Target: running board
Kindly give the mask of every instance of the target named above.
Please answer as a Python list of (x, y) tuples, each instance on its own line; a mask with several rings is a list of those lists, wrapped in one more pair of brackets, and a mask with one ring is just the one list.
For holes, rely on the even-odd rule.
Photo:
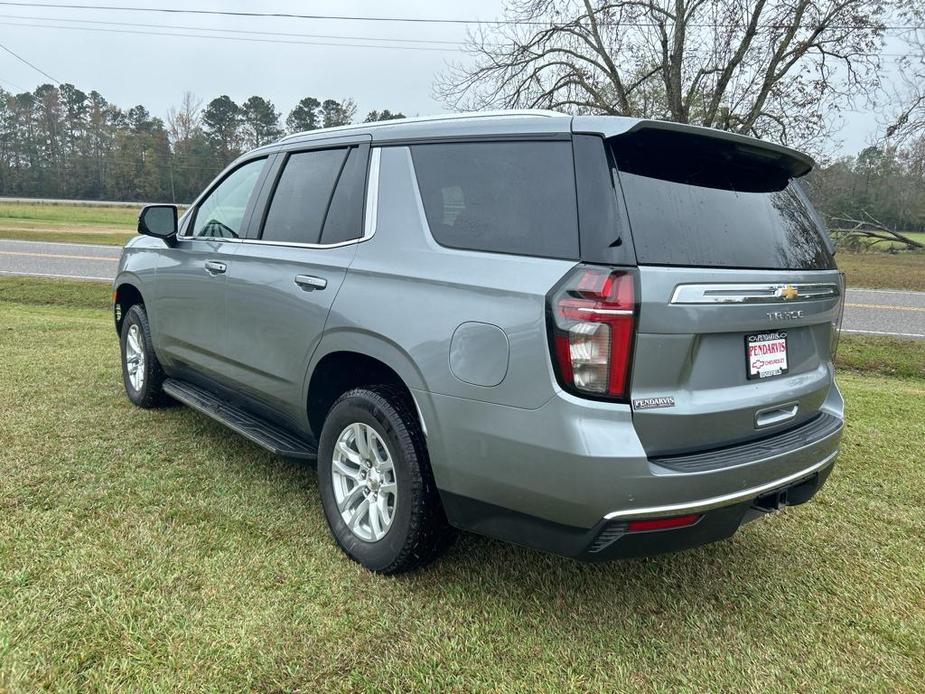
[(307, 441), (268, 421), (230, 404), (209, 391), (185, 381), (169, 378), (163, 382), (163, 391), (176, 400), (212, 418), (264, 448), (277, 455), (293, 458), (313, 460), (317, 457), (317, 447), (313, 442)]

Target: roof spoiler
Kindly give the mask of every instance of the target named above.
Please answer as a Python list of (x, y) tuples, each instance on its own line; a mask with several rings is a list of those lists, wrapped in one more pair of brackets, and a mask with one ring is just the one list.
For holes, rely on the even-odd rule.
[(810, 156), (791, 148), (733, 132), (660, 120), (640, 119), (616, 116), (575, 116), (572, 122), (572, 133), (598, 134), (606, 138), (617, 137), (633, 133), (650, 132), (658, 132), (686, 134), (696, 138), (710, 139), (727, 143), (744, 154), (763, 159), (785, 171), (794, 179), (803, 176), (814, 168), (815, 162)]

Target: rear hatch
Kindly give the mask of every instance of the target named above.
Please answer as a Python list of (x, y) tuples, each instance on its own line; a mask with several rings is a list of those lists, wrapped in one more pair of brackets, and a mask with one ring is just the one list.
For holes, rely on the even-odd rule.
[(787, 430), (817, 417), (833, 383), (832, 357), (843, 292), (826, 231), (796, 179), (809, 169), (806, 158), (789, 155), (786, 150), (712, 136), (695, 129), (688, 132), (646, 128), (608, 139), (626, 207), (638, 268), (638, 321), (630, 384), (634, 423), (641, 441), (650, 457), (720, 448)]

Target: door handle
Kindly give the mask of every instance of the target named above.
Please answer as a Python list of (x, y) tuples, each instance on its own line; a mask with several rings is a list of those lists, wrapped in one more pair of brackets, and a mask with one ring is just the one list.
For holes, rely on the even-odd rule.
[(213, 275), (221, 274), (225, 273), (227, 267), (225, 263), (217, 261), (206, 261), (204, 264), (206, 271)]
[(777, 406), (758, 411), (755, 417), (755, 422), (756, 428), (760, 428), (782, 423), (796, 416), (799, 408), (798, 403), (790, 403), (785, 405)]
[(327, 287), (327, 280), (323, 278), (309, 275), (297, 275), (295, 278), (295, 283), (303, 289), (307, 291), (322, 290)]

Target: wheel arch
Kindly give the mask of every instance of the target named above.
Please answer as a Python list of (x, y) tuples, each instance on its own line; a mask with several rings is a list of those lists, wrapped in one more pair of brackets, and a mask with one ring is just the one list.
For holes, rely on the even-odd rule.
[(423, 377), (409, 355), (392, 342), (376, 337), (351, 331), (340, 331), (324, 339), (313, 357), (313, 365), (306, 377), (305, 398), (309, 428), (319, 437), (324, 418), (336, 399), (347, 390), (365, 385), (387, 384), (400, 387), (414, 406), (426, 434), (427, 426), (412, 390), (425, 388)]
[(121, 335), (122, 324), (125, 316), (131, 307), (138, 304), (145, 306), (144, 298), (141, 291), (135, 282), (130, 279), (117, 279), (113, 293), (113, 313), (115, 328), (117, 335)]

